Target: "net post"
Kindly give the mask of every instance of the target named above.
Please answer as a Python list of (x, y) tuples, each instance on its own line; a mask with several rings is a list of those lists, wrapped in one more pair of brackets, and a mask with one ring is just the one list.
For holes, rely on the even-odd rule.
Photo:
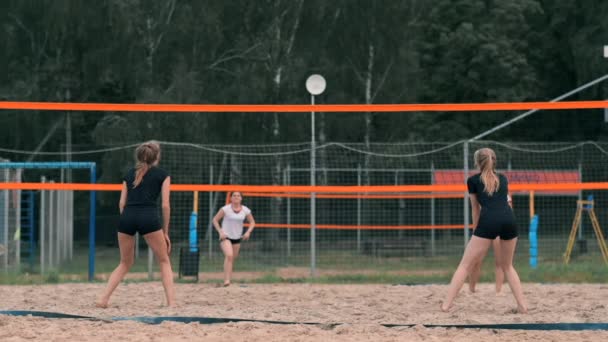
[(56, 268), (58, 269), (61, 263), (61, 253), (60, 249), (61, 243), (61, 232), (60, 227), (61, 217), (61, 206), (60, 199), (61, 201), (60, 194), (61, 190), (55, 190), (54, 195), (55, 208), (56, 212), (55, 212), (53, 225), (56, 227), (54, 228), (55, 234), (55, 251), (56, 255), (55, 256)]
[(60, 191), (59, 194), (60, 194), (61, 212), (61, 252), (61, 262), (65, 261), (67, 258), (68, 237), (67, 232), (68, 234), (67, 227), (67, 191)]
[(74, 191), (70, 190), (68, 194), (69, 202), (68, 209), (69, 215), (68, 219), (69, 231), (69, 261), (73, 260), (74, 238), (74, 215), (73, 211), (74, 205)]
[[(287, 247), (286, 245), (287, 255), (288, 259), (291, 255), (291, 228), (288, 227), (286, 231)], [(291, 223), (291, 200), (289, 196), (286, 199), (286, 216), (287, 224), (290, 225)], [(290, 185), (290, 174), (291, 170), (290, 168), (290, 164), (287, 164), (286, 168), (284, 170), (284, 184), (286, 185)]]
[[(89, 261), (88, 280), (93, 282), (95, 273), (95, 255), (96, 215), (96, 192), (91, 190), (90, 197), (89, 227)], [(96, 164), (94, 163), (90, 165), (90, 183), (95, 184), (96, 182)]]
[(150, 247), (148, 246), (147, 252), (148, 260), (148, 266), (147, 264), (148, 270), (148, 280), (153, 280), (153, 253)]
[(140, 244), (140, 239), (139, 232), (136, 232), (135, 235), (135, 258), (136, 260), (139, 258)]
[[(430, 224), (434, 227), (436, 223), (435, 220), (435, 214), (436, 208), (435, 197), (431, 197), (430, 220)], [(435, 256), (435, 229), (431, 229), (430, 233), (431, 237), (431, 256)], [(431, 161), (430, 171), (431, 175), (431, 184), (435, 184), (435, 179), (434, 174), (435, 170), (433, 161), (432, 163)]]
[[(46, 222), (45, 218), (46, 212), (45, 214), (46, 208), (46, 195), (47, 191), (41, 189), (40, 196), (39, 221), (39, 245), (40, 261), (40, 271), (41, 275), (45, 275), (45, 238), (46, 240), (45, 233), (45, 228)], [(41, 179), (41, 183), (46, 183), (46, 177), (42, 175)]]
[[(582, 155), (583, 147), (581, 147), (581, 159), (579, 160), (578, 169), (579, 177), (579, 179), (582, 183), (582, 163), (580, 160), (583, 160), (582, 159)], [(581, 219), (580, 227), (578, 231), (578, 240), (582, 240), (583, 238), (583, 222)], [(583, 193), (581, 189), (578, 193), (578, 200), (581, 201), (583, 200)]]
[[(4, 268), (5, 272), (8, 272), (9, 256), (9, 228), (8, 230), (9, 224), (9, 207), (10, 209), (9, 202), (10, 199), (9, 194), (9, 190), (3, 190), (4, 200), (4, 207), (3, 209), (5, 214), (3, 219), (4, 233), (3, 239), (5, 246), (4, 246), (6, 250), (3, 256)], [(10, 176), (9, 169), (4, 169), (5, 179), (8, 183), (10, 180)]]
[[(15, 222), (16, 232), (15, 236), (11, 237), (14, 240), (16, 248), (15, 249), (15, 258), (16, 270), (20, 272), (21, 262), (21, 237), (20, 239), (21, 231), (21, 208), (22, 190), (16, 190), (16, 194), (17, 194), (15, 203), (16, 209)], [(17, 169), (15, 176), (17, 182), (21, 182), (21, 169)]]
[[(213, 229), (213, 225), (212, 220), (214, 215), (213, 210), (214, 200), (213, 192), (209, 190), (209, 206), (208, 211), (209, 217), (209, 221), (207, 233), (208, 243), (208, 248), (209, 258), (211, 259), (212, 255), (212, 251), (213, 241), (212, 237)], [(214, 165), (210, 164), (209, 169), (209, 183), (211, 186), (214, 182), (213, 177), (213, 166)]]
[[(464, 206), (463, 210), (464, 220), (464, 247), (466, 248), (469, 238), (469, 229), (470, 223), (469, 204), (468, 191), (465, 190), (464, 195)], [(463, 146), (464, 178), (465, 186), (469, 173), (469, 161), (468, 157), (469, 153), (469, 141), (465, 141)]]
[[(357, 226), (361, 227), (361, 217), (362, 219), (361, 211), (362, 205), (360, 195), (357, 199)], [(362, 171), (360, 163), (357, 168), (357, 185), (361, 187), (362, 177)], [(361, 230), (357, 228), (357, 249), (359, 253), (361, 250)]]
[[(316, 269), (316, 194), (313, 192), (311, 192), (310, 197), (310, 220), (311, 230), (310, 234), (311, 252), (311, 277), (315, 277)], [(315, 187), (316, 183), (316, 175), (315, 168), (316, 164), (315, 147), (315, 112), (311, 110), (311, 158), (310, 185)], [(314, 104), (314, 95), (311, 95), (311, 104), (315, 105)]]
[[(49, 259), (49, 266), (51, 269), (54, 268), (54, 240), (55, 238), (54, 233), (55, 229), (54, 225), (55, 217), (55, 212), (56, 204), (54, 198), (54, 190), (50, 190), (48, 193), (49, 197), (49, 224), (48, 222), (49, 230)], [(55, 183), (52, 179), (49, 183)]]

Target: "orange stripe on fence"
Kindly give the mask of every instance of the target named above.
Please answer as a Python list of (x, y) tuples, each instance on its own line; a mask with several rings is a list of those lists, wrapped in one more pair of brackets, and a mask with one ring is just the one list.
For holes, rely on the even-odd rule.
[[(430, 230), (434, 229), (441, 230), (460, 229), (464, 229), (464, 225), (460, 224), (444, 225), (345, 225), (323, 224), (316, 224), (316, 229), (343, 230), (419, 230)], [(263, 223), (256, 223), (255, 228), (302, 229), (311, 229), (311, 224), (285, 224)]]
[[(212, 185), (190, 184), (171, 184), (171, 191), (180, 192), (190, 192), (194, 191), (207, 192), (219, 192), (236, 191), (262, 193), (341, 193), (345, 194), (368, 193), (414, 193), (425, 192), (454, 193), (466, 191), (466, 185), (393, 185), (387, 186), (383, 185), (373, 186), (303, 186), (245, 185)], [(120, 191), (123, 185), (119, 184), (62, 183), (30, 183), (0, 182), (0, 190), (66, 190), (89, 191)], [(587, 183), (540, 183), (514, 184), (510, 185), (510, 191), (544, 191), (579, 190), (608, 190), (608, 182), (589, 182)]]
[(309, 112), (313, 111), (320, 112), (397, 112), (452, 111), (483, 111), (540, 109), (551, 110), (578, 109), (602, 109), (608, 107), (608, 101), (576, 101), (554, 102), (521, 102), (499, 103), (423, 104), (334, 104), (318, 105), (296, 104), (266, 104), (236, 105), (200, 104), (196, 105), (176, 104), (129, 104), (107, 103), (70, 103), (48, 102), (26, 102), (0, 101), (0, 109), (28, 110), (79, 111), (107, 111), (130, 112)]

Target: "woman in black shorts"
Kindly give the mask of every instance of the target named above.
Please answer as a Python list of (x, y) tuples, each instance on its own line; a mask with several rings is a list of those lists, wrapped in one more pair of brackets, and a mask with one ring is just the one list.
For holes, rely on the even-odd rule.
[(512, 263), (518, 235), (513, 212), (507, 201), (508, 189), (508, 182), (504, 175), (496, 173), (496, 156), (493, 150), (486, 148), (475, 151), (474, 157), (476, 166), (481, 172), (468, 178), (467, 183), (472, 210), (474, 233), (466, 248), (462, 259), (451, 281), (447, 297), (441, 306), (442, 310), (447, 312), (451, 307), (454, 300), (464, 283), (467, 276), (471, 274), (484, 257), (493, 240), (500, 236), (500, 260), (503, 271), (518, 305), (518, 311), (525, 314), (527, 310), (519, 277)]
[[(169, 197), (170, 193), (170, 178), (167, 172), (158, 167), (160, 156), (160, 147), (158, 143), (152, 141), (141, 144), (135, 151), (136, 166), (130, 170), (123, 179), (122, 188), (119, 204), (120, 216), (118, 231), (118, 239), (121, 259), (119, 264), (109, 277), (107, 286), (96, 303), (98, 307), (106, 308), (113, 292), (134, 263), (134, 256), (135, 236), (136, 232), (143, 236), (147, 243), (154, 253), (159, 264), (168, 307), (174, 305), (173, 273), (169, 257), (171, 246), (168, 231), (169, 227), (170, 209)], [(159, 195), (161, 196), (162, 214), (162, 224), (159, 220), (157, 202)]]

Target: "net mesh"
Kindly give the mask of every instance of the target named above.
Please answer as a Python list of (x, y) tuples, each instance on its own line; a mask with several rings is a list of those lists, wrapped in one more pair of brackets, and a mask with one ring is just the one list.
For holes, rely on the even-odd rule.
[[(464, 247), (464, 193), (388, 191), (384, 193), (316, 193), (315, 268), (321, 271), (353, 273), (382, 270), (392, 272), (442, 270), (449, 271), (459, 259)], [(478, 141), (447, 143), (376, 143), (366, 144), (326, 143), (316, 147), (315, 181), (316, 185), (401, 185), (464, 184), (465, 154), (470, 172), (474, 172), (473, 152), (482, 146), (496, 150), (499, 171), (507, 174), (511, 184), (528, 183), (601, 182), (607, 178), (605, 167), (608, 158), (607, 143), (509, 143), (490, 141)], [(171, 174), (173, 183), (186, 184), (307, 185), (311, 182), (311, 150), (308, 144), (241, 145), (203, 145), (163, 142), (161, 166)], [(244, 193), (244, 204), (251, 208), (257, 224), (251, 240), (243, 244), (235, 271), (307, 270), (311, 268), (313, 246), (311, 242), (311, 199), (308, 193), (273, 192), (270, 188), (266, 193)], [(513, 193), (515, 213), (520, 233), (518, 263), (527, 263), (527, 235), (531, 212), (539, 215), (539, 263), (561, 263), (576, 209), (576, 201), (592, 195), (597, 204), (596, 211), (600, 224), (608, 221), (608, 213), (600, 209), (607, 199), (605, 190), (541, 192), (519, 191)], [(221, 272), (223, 261), (217, 234), (211, 227), (211, 218), (228, 201), (226, 192), (202, 192), (198, 195), (198, 242), (201, 263), (195, 267), (202, 272)], [(97, 271), (101, 273), (110, 272), (116, 265), (117, 192), (98, 193)], [(98, 163), (101, 183), (117, 183), (133, 162), (133, 146), (110, 148), (103, 152), (75, 154), (73, 161), (94, 161)], [(175, 250), (188, 248), (190, 221), (195, 195), (193, 191), (171, 193), (171, 237)], [(597, 260), (599, 251), (591, 225), (585, 215), (575, 251), (575, 260)], [(86, 242), (87, 201), (78, 201), (78, 196), (88, 196), (87, 192), (76, 192), (74, 240)], [(139, 253), (136, 271), (146, 271), (145, 253)], [(179, 253), (173, 253), (173, 265), (179, 265)], [(86, 150), (88, 146), (76, 146), (74, 150)], [(74, 264), (71, 269), (85, 268)]]

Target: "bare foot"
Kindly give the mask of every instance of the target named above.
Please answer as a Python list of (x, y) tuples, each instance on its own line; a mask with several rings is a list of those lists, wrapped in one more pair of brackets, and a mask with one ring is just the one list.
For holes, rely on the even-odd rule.
[(517, 311), (522, 314), (527, 314), (528, 312), (528, 311), (527, 307), (518, 306), (518, 307)]
[(475, 293), (476, 292), (475, 285), (471, 285), (470, 283), (469, 287), (469, 291), (472, 293)]
[(447, 313), (451, 309), (452, 305), (448, 306), (445, 305), (445, 303), (442, 303), (440, 308), (442, 312), (446, 312)]
[(230, 286), (232, 284), (229, 282), (224, 282), (223, 286), (226, 287)]
[(102, 308), (104, 309), (109, 307), (108, 302), (106, 302), (99, 300), (100, 301), (96, 301), (95, 306), (98, 308)]

